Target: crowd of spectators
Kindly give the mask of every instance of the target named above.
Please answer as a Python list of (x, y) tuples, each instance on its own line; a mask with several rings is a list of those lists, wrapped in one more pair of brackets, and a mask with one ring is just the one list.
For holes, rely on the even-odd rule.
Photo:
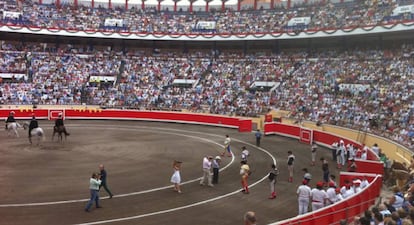
[[(339, 125), (381, 134), (386, 137), (413, 148), (414, 127), (413, 114), (414, 104), (413, 100), (414, 46), (405, 45), (392, 49), (381, 49), (328, 50), (311, 52), (303, 51), (281, 52), (276, 54), (263, 51), (247, 55), (237, 52), (200, 51), (184, 53), (172, 50), (128, 49), (123, 51), (104, 47), (62, 45), (58, 47), (54, 44), (28, 44), (24, 45), (3, 41), (0, 50), (0, 74), (17, 74), (9, 79), (4, 79), (0, 87), (0, 101), (4, 104), (90, 104), (105, 107), (125, 107), (141, 109), (183, 110), (220, 114), (246, 116), (260, 116), (274, 109), (287, 110), (291, 112), (289, 116), (299, 121), (308, 120), (322, 124), (326, 123)], [(255, 86), (256, 82), (271, 83), (271, 87)], [(193, 82), (182, 84), (174, 82), (178, 79)]]
[[(287, 9), (283, 6), (272, 9), (245, 10), (239, 11), (228, 9), (224, 11), (216, 10), (208, 12), (196, 12), (180, 11), (174, 12), (166, 10), (159, 12), (151, 6), (143, 10), (133, 7), (127, 10), (121, 7), (115, 7), (111, 9), (100, 7), (93, 8), (89, 6), (79, 5), (77, 8), (62, 1), (61, 7), (57, 7), (53, 4), (41, 4), (31, 1), (22, 1), (6, 0), (0, 2), (0, 24), (21, 25), (44, 28), (54, 28), (74, 30), (93, 31), (103, 30), (111, 32), (117, 31), (147, 33), (181, 34), (206, 32), (239, 34), (254, 33), (274, 33), (290, 31), (334, 29), (349, 28), (395, 23), (414, 19), (413, 13), (409, 12), (395, 15), (392, 10), (401, 5), (414, 4), (413, 0), (401, 1), (391, 1), (387, 0), (373, 1), (369, 0), (357, 1), (348, 1), (340, 3), (331, 3), (327, 1), (303, 3)], [(310, 17), (310, 23), (291, 26), (287, 22), (294, 17)], [(198, 21), (210, 21), (216, 24), (214, 29), (195, 29)], [(105, 24), (105, 19), (114, 19), (123, 24)], [(17, 14), (9, 13), (5, 12), (16, 12)]]
[[(365, 225), (376, 224), (393, 225), (397, 225), (401, 224), (410, 225), (414, 224), (414, 178), (413, 173), (410, 173), (410, 177), (405, 185), (402, 187), (395, 186), (391, 188), (391, 191), (382, 193), (382, 199), (379, 204), (375, 206), (370, 209), (365, 211), (363, 215), (355, 217), (355, 218), (352, 224), (355, 225)], [(412, 160), (408, 171), (412, 171), (414, 165)]]

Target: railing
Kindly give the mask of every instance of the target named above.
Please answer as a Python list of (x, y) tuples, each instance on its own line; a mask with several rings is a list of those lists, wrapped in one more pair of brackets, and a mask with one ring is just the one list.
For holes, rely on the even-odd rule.
[[(322, 224), (326, 225), (333, 224), (338, 224), (340, 220), (345, 219), (349, 220), (355, 216), (362, 214), (367, 209), (374, 204), (376, 198), (380, 195), (382, 184), (382, 176), (384, 172), (383, 163), (378, 161), (378, 156), (370, 150), (368, 150), (367, 160), (356, 160), (358, 171), (357, 173), (341, 172), (340, 175), (340, 186), (344, 185), (345, 180), (351, 181), (352, 179), (357, 178), (370, 177), (369, 181), (370, 185), (359, 193), (358, 193), (351, 197), (313, 212), (302, 215), (282, 221), (275, 222), (271, 225), (318, 225)], [(345, 145), (349, 143), (358, 147), (362, 147), (361, 143), (338, 134), (315, 130), (306, 127), (270, 122), (269, 122), (264, 124), (264, 131), (265, 135), (274, 134), (295, 138), (301, 140), (303, 137), (303, 132), (304, 130), (309, 133), (309, 138), (308, 143), (315, 142), (320, 145), (331, 147), (331, 144), (336, 141), (343, 140)]]

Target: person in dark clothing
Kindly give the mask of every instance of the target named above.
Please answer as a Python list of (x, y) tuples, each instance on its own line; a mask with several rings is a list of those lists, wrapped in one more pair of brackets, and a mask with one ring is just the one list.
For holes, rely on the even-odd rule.
[(213, 175), (212, 180), (212, 184), (218, 184), (219, 177), (219, 173), (220, 167), (221, 158), (220, 156), (216, 156), (214, 160), (212, 162)]
[(262, 134), (260, 130), (258, 128), (255, 134), (256, 140), (256, 146), (259, 147), (260, 147), (261, 137), (262, 139)]
[(327, 186), (329, 182), (329, 177), (330, 173), (329, 170), (329, 166), (328, 161), (323, 158), (325, 157), (321, 157), (320, 160), (322, 163), (323, 178), (324, 184), (325, 185)]
[(64, 125), (63, 118), (62, 119), (62, 114), (59, 114), (58, 119), (55, 120), (55, 126), (54, 128), (55, 132), (58, 132), (59, 127), (62, 127), (63, 129), (63, 133), (67, 136), (71, 135), (69, 134), (71, 133), (68, 133)]
[(30, 122), (28, 131), (29, 139), (30, 143), (32, 143), (31, 138), (32, 137), (31, 132), (34, 128), (38, 128), (39, 126), (38, 127), (38, 122), (35, 117), (35, 115), (32, 115), (32, 120)]
[(13, 111), (12, 110), (9, 114), (9, 115), (6, 120), (6, 124), (5, 129), (7, 129), (8, 124), (11, 123), (15, 123), (16, 121), (14, 117), (15, 112)]
[(99, 187), (99, 190), (102, 186), (109, 195), (109, 198), (112, 198), (113, 196), (113, 195), (109, 189), (107, 185), (107, 173), (105, 169), (104, 170), (104, 165), (103, 164), (99, 165), (101, 181), (101, 183)]

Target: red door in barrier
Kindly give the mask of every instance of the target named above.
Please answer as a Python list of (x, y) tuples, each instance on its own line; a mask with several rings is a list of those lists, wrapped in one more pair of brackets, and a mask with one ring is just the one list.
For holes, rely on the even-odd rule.
[(59, 116), (59, 114), (62, 114), (62, 118), (64, 121), (65, 117), (65, 111), (62, 109), (50, 109), (48, 112), (48, 119), (51, 120), (56, 120)]
[(271, 114), (266, 114), (265, 117), (265, 122), (274, 122), (272, 121), (273, 119)]
[(305, 143), (310, 144), (313, 142), (313, 130), (310, 129), (300, 128), (300, 141)]

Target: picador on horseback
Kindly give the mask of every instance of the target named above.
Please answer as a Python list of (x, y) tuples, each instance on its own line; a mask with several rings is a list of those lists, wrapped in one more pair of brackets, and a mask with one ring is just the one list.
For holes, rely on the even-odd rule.
[(32, 114), (32, 118), (30, 122), (29, 127), (28, 133), (29, 135), (29, 140), (32, 137), (31, 132), (34, 129), (39, 127), (38, 125), (38, 121), (36, 119), (34, 114)]
[(17, 122), (16, 121), (14, 117), (15, 112), (13, 111), (12, 110), (9, 114), (9, 115), (6, 120), (6, 125), (5, 129), (9, 128), (8, 127), (8, 124), (13, 123)]
[(58, 131), (61, 126), (61, 130), (62, 129), (64, 134), (69, 137), (70, 133), (68, 133), (64, 125), (64, 122), (62, 117), (62, 113), (59, 113), (58, 117), (55, 121), (54, 132), (58, 132)]

